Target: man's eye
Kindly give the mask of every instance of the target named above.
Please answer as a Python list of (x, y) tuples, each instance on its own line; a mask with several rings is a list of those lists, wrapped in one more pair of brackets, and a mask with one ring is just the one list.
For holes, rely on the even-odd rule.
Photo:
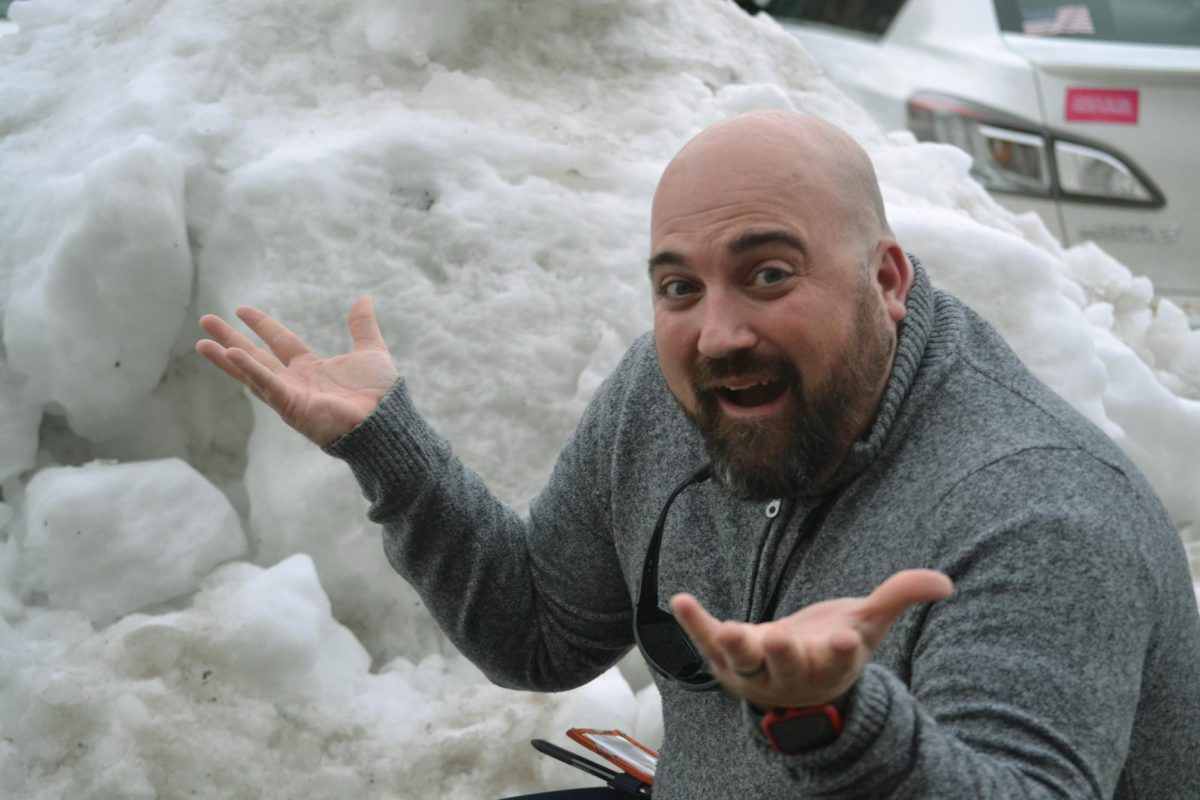
[(660, 288), (660, 293), (667, 298), (672, 299), (678, 299), (692, 294), (697, 291), (696, 287), (692, 284), (686, 281), (680, 280), (671, 280), (662, 284)]
[(774, 267), (765, 267), (754, 274), (754, 282), (756, 285), (765, 286), (779, 283), (786, 279), (788, 274), (785, 270)]

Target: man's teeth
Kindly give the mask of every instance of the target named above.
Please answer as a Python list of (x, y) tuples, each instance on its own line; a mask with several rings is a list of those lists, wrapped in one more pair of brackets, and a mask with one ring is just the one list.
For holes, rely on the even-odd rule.
[(717, 389), (727, 401), (736, 405), (749, 408), (767, 404), (779, 398), (786, 390), (786, 386), (781, 380), (767, 378), (732, 382), (721, 385)]
[(741, 391), (758, 386), (765, 386), (775, 381), (768, 379), (763, 379), (758, 381), (745, 383), (733, 384), (725, 384), (722, 388), (732, 391)]

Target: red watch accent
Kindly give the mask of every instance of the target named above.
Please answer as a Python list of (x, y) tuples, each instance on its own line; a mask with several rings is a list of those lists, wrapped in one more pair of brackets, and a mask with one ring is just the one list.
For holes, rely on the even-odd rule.
[[(801, 708), (770, 707), (760, 722), (760, 728), (770, 744), (777, 752), (788, 754), (796, 753), (799, 747), (819, 745), (829, 743), (824, 739), (833, 740), (842, 732), (843, 726), (842, 714), (837, 707), (831, 704)], [(804, 730), (800, 737), (792, 736), (790, 729), (797, 727), (794, 721), (806, 718), (812, 718), (808, 720), (816, 730)], [(778, 730), (783, 736), (777, 736), (776, 726), (781, 726)], [(804, 723), (797, 723), (801, 727), (808, 728)], [(809, 743), (810, 738), (816, 739)]]

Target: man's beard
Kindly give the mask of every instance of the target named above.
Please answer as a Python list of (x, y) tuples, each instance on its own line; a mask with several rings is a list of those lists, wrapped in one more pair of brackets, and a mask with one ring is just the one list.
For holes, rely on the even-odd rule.
[[(823, 385), (814, 386), (806, 382), (787, 359), (764, 358), (744, 349), (719, 359), (706, 359), (697, 366), (693, 380), (698, 409), (695, 413), (686, 412), (703, 437), (715, 477), (732, 492), (748, 500), (763, 500), (816, 493), (842, 460), (858, 432), (865, 430), (875, 412), (874, 404), (866, 407), (889, 371), (895, 337), (873, 295), (864, 289), (858, 297), (853, 338)], [(741, 376), (767, 377), (787, 384), (787, 405), (778, 415), (758, 420), (731, 419), (722, 413), (716, 390), (709, 388), (724, 380)]]

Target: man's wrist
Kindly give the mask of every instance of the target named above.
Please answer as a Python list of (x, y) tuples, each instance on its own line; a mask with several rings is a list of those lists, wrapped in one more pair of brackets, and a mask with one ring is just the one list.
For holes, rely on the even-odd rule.
[(782, 754), (791, 755), (827, 746), (836, 741), (842, 731), (850, 708), (852, 690), (825, 704), (801, 708), (771, 707), (765, 710), (752, 706), (759, 729), (772, 749)]

